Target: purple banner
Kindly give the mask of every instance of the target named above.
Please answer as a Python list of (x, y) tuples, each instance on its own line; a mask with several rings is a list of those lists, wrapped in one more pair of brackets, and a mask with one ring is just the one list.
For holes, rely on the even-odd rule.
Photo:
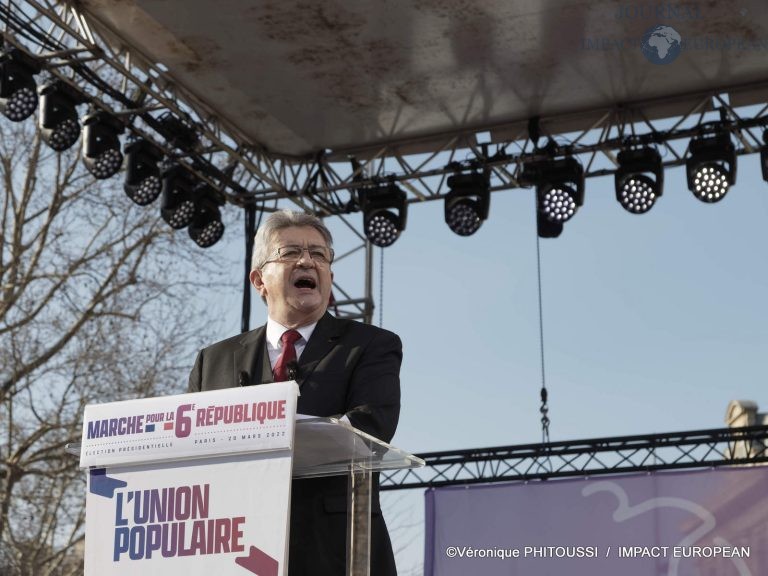
[(768, 466), (699, 471), (610, 476), (587, 479), (440, 488), (426, 492), (426, 519), (425, 576), (465, 576), (469, 574), (488, 576), (768, 576)]

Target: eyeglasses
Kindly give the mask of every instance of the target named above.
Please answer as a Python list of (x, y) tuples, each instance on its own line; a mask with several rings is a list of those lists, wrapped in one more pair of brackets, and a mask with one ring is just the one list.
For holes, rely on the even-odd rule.
[(268, 263), (278, 261), (286, 263), (293, 263), (297, 262), (302, 258), (304, 251), (307, 251), (311, 260), (317, 265), (322, 266), (328, 266), (333, 262), (334, 254), (333, 250), (327, 247), (321, 246), (314, 246), (304, 247), (296, 245), (289, 245), (275, 249), (275, 259), (264, 261), (264, 266)]

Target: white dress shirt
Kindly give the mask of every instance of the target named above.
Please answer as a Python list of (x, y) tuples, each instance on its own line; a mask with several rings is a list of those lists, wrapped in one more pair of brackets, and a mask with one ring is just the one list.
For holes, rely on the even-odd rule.
[[(278, 357), (282, 352), (282, 344), (281, 340), (282, 334), (289, 329), (268, 317), (266, 328), (266, 339), (268, 355), (269, 355), (270, 365), (273, 370)], [(296, 358), (298, 360), (305, 348), (307, 343), (318, 322), (313, 323), (296, 329), (302, 337), (295, 342)]]
[[(266, 342), (271, 368), (273, 369), (278, 357), (282, 351), (282, 347), (281, 338), (283, 333), (289, 329), (270, 318), (268, 318), (266, 329)], [(307, 343), (317, 324), (317, 322), (296, 329), (302, 336), (295, 342), (296, 356), (298, 361), (305, 348)], [(345, 415), (339, 420), (350, 424), (349, 418)]]

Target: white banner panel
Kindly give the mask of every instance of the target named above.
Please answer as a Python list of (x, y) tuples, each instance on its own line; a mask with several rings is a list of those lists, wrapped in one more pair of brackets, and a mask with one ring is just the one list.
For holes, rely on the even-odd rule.
[(278, 383), (86, 406), (84, 413), (80, 467), (153, 462), (260, 451), (291, 449), (293, 444), (293, 427), (298, 388), (295, 382)]
[(190, 462), (158, 463), (139, 466), (90, 469), (88, 479), (85, 576), (120, 575), (242, 575), (277, 576), (287, 574), (287, 554), (291, 469), (291, 452), (281, 454), (239, 455), (215, 459), (197, 459)]

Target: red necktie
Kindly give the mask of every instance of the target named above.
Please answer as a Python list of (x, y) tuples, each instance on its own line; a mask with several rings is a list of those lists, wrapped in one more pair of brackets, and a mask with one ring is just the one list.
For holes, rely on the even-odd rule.
[(301, 334), (295, 330), (288, 330), (282, 334), (281, 339), (282, 347), (282, 351), (275, 364), (273, 371), (273, 377), (275, 382), (281, 382), (289, 380), (288, 371), (288, 367), (291, 363), (296, 361), (296, 355), (295, 342), (301, 338)]

